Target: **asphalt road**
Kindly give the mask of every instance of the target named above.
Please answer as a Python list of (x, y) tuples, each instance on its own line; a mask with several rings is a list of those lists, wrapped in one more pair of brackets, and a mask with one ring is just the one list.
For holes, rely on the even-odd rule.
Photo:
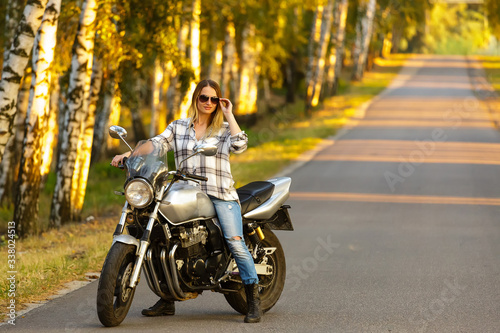
[(282, 298), (259, 324), (243, 324), (243, 317), (231, 309), (222, 295), (208, 292), (193, 300), (177, 304), (177, 314), (171, 317), (149, 318), (141, 316), (140, 310), (155, 303), (156, 298), (142, 280), (129, 314), (120, 327), (104, 329), (98, 321), (95, 308), (97, 282), (92, 283), (30, 312), (16, 321), (16, 326), (2, 325), (0, 331), (45, 332), (170, 332), (235, 332), (500, 332), (500, 133), (493, 127), (486, 109), (473, 95), (465, 57), (420, 57), (411, 60), (391, 86), (368, 107), (364, 116), (353, 120), (346, 131), (305, 165), (292, 173), (291, 214), (295, 232), (278, 231), (287, 259), (287, 281)]

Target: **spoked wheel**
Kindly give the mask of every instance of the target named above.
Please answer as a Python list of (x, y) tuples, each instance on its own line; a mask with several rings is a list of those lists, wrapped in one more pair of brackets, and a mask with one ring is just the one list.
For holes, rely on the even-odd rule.
[[(259, 291), (262, 310), (265, 312), (271, 309), (277, 302), (283, 290), (286, 274), (286, 265), (284, 253), (280, 243), (278, 239), (273, 232), (267, 229), (263, 229), (265, 237), (261, 242), (261, 247), (274, 247), (277, 249), (271, 254), (265, 256), (263, 260), (268, 262), (265, 264), (272, 266), (272, 274), (270, 275), (259, 276)], [(248, 311), (245, 291), (242, 283), (230, 282), (226, 288), (238, 290), (237, 292), (225, 294), (225, 297), (227, 301), (233, 309), (242, 314), (246, 315)], [(251, 244), (248, 249), (252, 252)]]
[(99, 279), (97, 298), (97, 310), (99, 319), (104, 326), (110, 327), (119, 325), (125, 318), (129, 310), (135, 293), (135, 289), (128, 286), (135, 262), (135, 248), (134, 246), (116, 242), (111, 248), (104, 263), (101, 275)]

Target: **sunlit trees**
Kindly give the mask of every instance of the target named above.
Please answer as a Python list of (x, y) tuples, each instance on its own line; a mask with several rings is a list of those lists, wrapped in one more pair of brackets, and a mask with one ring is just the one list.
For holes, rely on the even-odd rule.
[(469, 54), (484, 46), (488, 39), (488, 32), (485, 26), (485, 19), (482, 13), (468, 8), (466, 4), (441, 4), (437, 3), (431, 10), (427, 24), (427, 32), (424, 37), (425, 45), (425, 50), (430, 53), (445, 54)]
[(331, 45), (332, 49), (329, 58), (330, 67), (328, 72), (327, 81), (327, 95), (335, 95), (337, 89), (339, 77), (342, 67), (342, 60), (344, 55), (345, 39), (345, 33), (348, 9), (348, 0), (337, 0), (335, 4), (334, 12), (335, 18), (334, 22), (336, 30), (332, 35)]
[(352, 79), (359, 80), (362, 78), (366, 63), (369, 50), (369, 47), (372, 36), (373, 28), (373, 21), (375, 16), (376, 0), (360, 0), (358, 7), (358, 17), (356, 25), (356, 34), (357, 32), (353, 60), (354, 67), (352, 73)]
[(77, 198), (78, 181), (86, 182), (86, 179), (79, 179), (79, 168), (82, 164), (76, 165), (78, 153), (81, 148), (81, 137), (88, 109), (88, 104), (92, 66), (94, 41), (95, 37), (95, 24), (97, 5), (96, 0), (85, 0), (82, 6), (78, 31), (74, 44), (65, 114), (62, 141), (60, 145), (59, 157), (57, 165), (57, 177), (52, 204), (50, 220), (53, 226), (59, 226), (74, 219), (80, 212), (74, 209)]
[[(9, 149), (3, 154), (7, 140), (14, 132), (17, 92), (30, 54), (29, 35), (15, 37), (22, 43), (14, 43), (16, 48), (5, 62), (0, 94), (3, 98), (0, 113), (0, 157), (10, 158), (8, 152), (25, 150), (22, 178), (28, 169), (40, 169), (42, 185), (50, 166), (51, 156), (40, 158), (37, 149), (46, 154), (59, 151), (52, 211), (52, 227), (79, 218), (84, 198), (90, 158), (96, 162), (119, 150), (120, 142), (107, 138), (107, 127), (111, 124), (120, 124), (132, 127), (131, 141), (135, 141), (159, 134), (172, 119), (186, 116), (194, 86), (200, 79), (209, 77), (220, 82), (223, 95), (233, 101), (240, 123), (245, 127), (266, 118), (266, 112), (273, 112), (289, 103), (296, 103), (311, 116), (323, 99), (335, 95), (340, 77), (361, 80), (375, 57), (393, 52), (444, 52), (450, 50), (447, 40), (467, 39), (477, 46), (484, 38), (484, 19), (475, 6), (431, 4), (429, 0), (281, 0), (259, 2), (254, 0), (223, 0), (215, 2), (204, 0), (182, 0), (174, 2), (155, 0), (98, 0), (77, 1), (71, 0), (62, 3), (57, 39), (52, 81), (44, 98), (51, 94), (50, 121), (60, 126), (58, 149), (52, 149), (54, 134), (46, 130), (41, 139), (32, 132), (41, 126), (34, 123), (35, 115), (45, 111), (31, 108), (27, 127), (17, 131), (17, 143), (22, 142), (25, 129), (28, 134), (24, 148)], [(0, 201), (4, 193), (9, 193), (16, 176), (10, 173), (18, 161), (7, 162), (0, 169)], [(22, 0), (8, 0), (0, 4), (2, 26), (9, 27)], [(497, 1), (487, 0), (485, 6), (489, 27), (499, 35)], [(77, 33), (78, 16), (81, 12), (81, 20), (98, 15), (96, 23), (81, 23)], [(37, 8), (40, 19), (45, 9), (30, 1), (24, 10)], [(19, 187), (20, 196), (37, 197), (25, 187)], [(0, 47), (9, 39), (12, 29), (6, 28)], [(56, 131), (58, 126), (43, 121), (44, 127)], [(24, 116), (20, 114), (16, 121), (24, 125)], [(90, 5), (93, 14), (84, 14)], [(45, 161), (42, 166), (34, 166), (39, 160)], [(74, 39), (74, 51), (69, 52)]]
[(53, 61), (56, 38), (57, 23), (61, 4), (61, 0), (49, 0), (39, 29), (35, 39), (33, 54), (32, 76), (28, 110), (27, 115), (22, 157), (20, 165), (18, 187), (15, 205), (14, 219), (17, 223), (17, 233), (21, 236), (37, 231), (38, 211), (38, 200), (42, 175), (42, 154), (45, 141), (44, 137), (55, 135), (48, 126), (50, 108), (49, 101), (50, 97), (51, 65)]
[[(316, 48), (313, 47), (312, 54), (310, 54), (309, 67), (307, 77), (308, 77), (306, 94), (306, 111), (310, 113), (311, 108), (317, 106), (319, 101), (319, 97), (323, 83), (323, 78), (325, 73), (326, 63), (326, 55), (331, 32), (334, 15), (333, 11), (334, 7), (334, 0), (328, 0), (326, 5), (322, 9), (322, 13), (317, 12), (316, 21), (321, 17), (319, 37)], [(317, 34), (318, 22), (315, 22), (315, 27), (312, 33)], [(316, 39), (315, 35), (311, 40)]]

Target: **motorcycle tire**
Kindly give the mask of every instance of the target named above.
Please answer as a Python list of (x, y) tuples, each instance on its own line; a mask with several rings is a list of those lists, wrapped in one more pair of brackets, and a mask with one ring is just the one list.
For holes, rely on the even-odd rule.
[(98, 285), (97, 300), (97, 311), (100, 322), (107, 327), (111, 327), (118, 326), (125, 318), (131, 305), (135, 292), (135, 288), (129, 288), (128, 286), (135, 262), (135, 254), (136, 250), (134, 246), (117, 242), (113, 244), (104, 262)]
[[(276, 303), (279, 299), (283, 290), (286, 276), (286, 265), (284, 253), (281, 245), (278, 239), (272, 231), (267, 229), (263, 229), (265, 237), (261, 242), (262, 247), (276, 247), (276, 251), (272, 255), (268, 256), (269, 258), (268, 264), (273, 265), (273, 275), (269, 277), (260, 278), (259, 284), (260, 286), (259, 291), (261, 302), (261, 307), (263, 312), (269, 311)], [(227, 287), (230, 289), (235, 289), (238, 291), (224, 294), (226, 300), (233, 309), (241, 314), (246, 315), (248, 311), (247, 301), (243, 284), (241, 283), (232, 282)]]

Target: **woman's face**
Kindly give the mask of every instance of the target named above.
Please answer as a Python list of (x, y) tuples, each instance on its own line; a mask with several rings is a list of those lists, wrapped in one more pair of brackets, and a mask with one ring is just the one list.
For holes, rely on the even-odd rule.
[[(197, 106), (199, 113), (204, 114), (212, 114), (216, 109), (218, 103), (219, 102), (215, 103), (212, 101), (212, 97), (217, 98), (218, 98), (216, 91), (212, 87), (208, 86), (205, 86), (201, 91), (199, 96), (198, 97), (197, 102)], [(201, 101), (206, 99), (206, 97), (208, 97), (207, 101), (203, 102)], [(202, 96), (202, 98), (199, 97)]]

